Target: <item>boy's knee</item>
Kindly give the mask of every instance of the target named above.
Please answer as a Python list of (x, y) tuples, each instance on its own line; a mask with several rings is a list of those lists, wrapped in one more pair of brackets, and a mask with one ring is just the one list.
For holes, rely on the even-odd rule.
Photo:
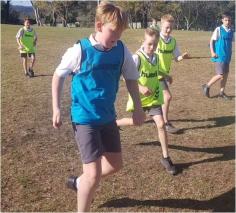
[(101, 179), (101, 173), (99, 172), (91, 172), (89, 173), (84, 173), (86, 180), (89, 184), (91, 187), (99, 186), (98, 185)]
[(166, 94), (168, 95), (165, 95), (164, 99), (167, 101), (171, 101), (172, 97), (170, 94)]
[(159, 121), (156, 125), (159, 131), (160, 130), (164, 130), (165, 126), (164, 121)]

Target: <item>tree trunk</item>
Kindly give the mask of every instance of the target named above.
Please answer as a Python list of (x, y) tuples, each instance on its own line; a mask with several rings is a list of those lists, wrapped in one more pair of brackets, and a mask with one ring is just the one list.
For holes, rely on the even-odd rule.
[(40, 20), (38, 7), (34, 5), (33, 1), (30, 1), (33, 9), (34, 11), (36, 21), (38, 26), (42, 26), (41, 20)]

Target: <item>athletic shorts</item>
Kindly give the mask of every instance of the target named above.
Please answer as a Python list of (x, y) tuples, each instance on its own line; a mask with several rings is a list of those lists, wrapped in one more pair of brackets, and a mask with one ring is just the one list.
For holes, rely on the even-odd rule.
[(168, 90), (169, 89), (168, 82), (164, 77), (163, 79), (162, 79), (159, 81), (161, 86), (163, 90)]
[(158, 106), (146, 107), (143, 108), (143, 109), (149, 116), (162, 115), (163, 113), (162, 112), (162, 108), (159, 104)]
[(26, 58), (28, 54), (28, 58), (29, 57), (33, 56), (31, 55), (35, 56), (35, 53), (20, 53), (21, 58)]
[(229, 71), (229, 63), (217, 62), (215, 62), (215, 70), (217, 75), (223, 75), (224, 73), (228, 73)]
[(117, 126), (116, 121), (113, 121), (109, 123), (104, 125), (83, 125), (72, 123), (74, 132), (75, 134), (75, 139), (80, 152), (82, 162), (85, 164), (96, 161), (97, 159), (103, 155), (103, 153), (108, 152), (112, 152), (117, 153), (121, 152), (121, 148), (120, 135), (119, 130)]

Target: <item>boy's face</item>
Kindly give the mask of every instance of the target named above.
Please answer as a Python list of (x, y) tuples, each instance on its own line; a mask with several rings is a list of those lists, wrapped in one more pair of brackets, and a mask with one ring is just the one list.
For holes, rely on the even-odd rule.
[(169, 37), (171, 32), (172, 32), (173, 26), (173, 22), (163, 21), (161, 23), (161, 32), (163, 36), (168, 37)]
[(103, 47), (107, 49), (111, 49), (117, 41), (118, 40), (119, 40), (122, 34), (123, 30), (120, 30), (114, 29), (114, 27), (111, 23), (101, 24), (98, 23), (97, 27), (98, 31), (100, 34), (100, 41), (99, 41), (103, 46)]
[(147, 34), (145, 34), (145, 38), (143, 44), (144, 49), (145, 53), (150, 56), (151, 55), (153, 55), (157, 47), (157, 45), (159, 38), (158, 38), (155, 36), (151, 36)]
[(24, 25), (26, 28), (30, 28), (30, 21), (28, 20), (27, 19), (24, 23)]
[(224, 17), (222, 20), (223, 25), (228, 28), (229, 27), (231, 26), (231, 18), (229, 17)]

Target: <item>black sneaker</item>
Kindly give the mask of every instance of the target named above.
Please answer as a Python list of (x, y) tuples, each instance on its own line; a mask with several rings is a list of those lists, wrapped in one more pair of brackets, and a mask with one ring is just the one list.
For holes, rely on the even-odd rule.
[(33, 69), (29, 68), (28, 73), (29, 77), (34, 77), (34, 74)]
[(77, 192), (77, 178), (79, 177), (75, 176), (70, 176), (67, 180), (66, 184), (68, 188), (69, 188)]
[(209, 92), (210, 88), (206, 85), (208, 84), (204, 84), (203, 86), (202, 84), (203, 93), (206, 97), (210, 98)]
[(172, 162), (170, 158), (171, 157), (164, 158), (163, 156), (161, 160), (162, 161), (160, 161), (163, 166), (167, 171), (169, 173), (173, 175), (177, 174), (177, 172), (176, 168)]
[(180, 129), (179, 129), (175, 127), (169, 122), (167, 123), (165, 123), (165, 127), (167, 132), (170, 133), (174, 134), (178, 132)]
[(219, 94), (219, 98), (223, 98), (225, 100), (231, 100), (231, 97), (228, 96), (223, 92)]

